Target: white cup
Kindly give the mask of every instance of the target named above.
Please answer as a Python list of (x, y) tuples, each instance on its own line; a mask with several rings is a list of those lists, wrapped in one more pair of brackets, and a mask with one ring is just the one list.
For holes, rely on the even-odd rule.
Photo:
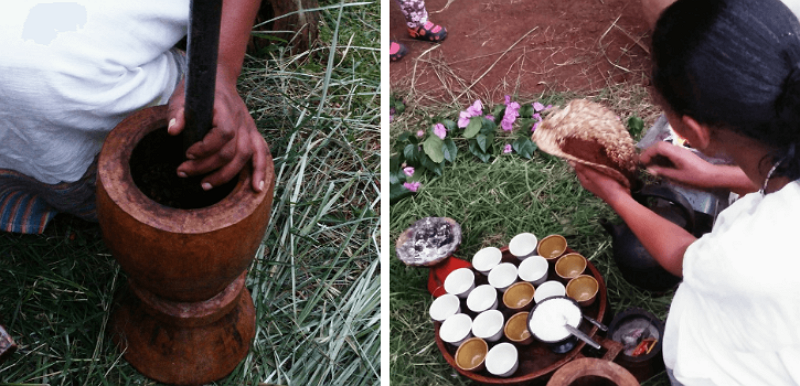
[(492, 374), (499, 377), (509, 377), (517, 370), (519, 363), (518, 352), (515, 346), (510, 343), (505, 342), (496, 345), (491, 349), (489, 351), (485, 359), (486, 369), (488, 371)]
[(547, 281), (538, 286), (535, 290), (534, 297), (534, 301), (538, 303), (548, 298), (556, 296), (566, 296), (566, 291), (565, 287), (560, 281), (550, 280), (552, 281)]
[(440, 338), (445, 342), (455, 346), (459, 346), (466, 340), (472, 337), (471, 329), (472, 327), (472, 319), (466, 314), (460, 313), (451, 316), (444, 321), (440, 327), (439, 334)]
[(493, 268), (499, 264), (502, 258), (502, 252), (497, 247), (488, 247), (480, 250), (473, 256), (472, 263), (473, 267), (484, 275), (488, 275), (492, 268)]
[(500, 339), (503, 335), (503, 329), (505, 321), (502, 313), (497, 310), (491, 310), (480, 313), (473, 321), (472, 326), (472, 332), (474, 336), (481, 338), (489, 342), (494, 342)]
[(498, 306), (498, 299), (497, 290), (490, 285), (485, 284), (479, 286), (472, 290), (467, 298), (467, 306), (472, 312), (479, 313), (489, 310), (495, 310)]
[(451, 316), (460, 313), (460, 302), (458, 297), (452, 294), (443, 294), (433, 301), (429, 309), (429, 314), (432, 320), (442, 322)]
[(518, 275), (521, 280), (529, 282), (535, 286), (539, 286), (546, 281), (549, 267), (549, 264), (544, 257), (537, 255), (533, 255), (520, 263), (518, 270)]
[(521, 233), (512, 238), (509, 244), (509, 252), (520, 260), (524, 260), (531, 256), (535, 255), (538, 241), (535, 235), (531, 233)]
[(491, 270), (488, 276), (488, 281), (491, 286), (503, 292), (512, 284), (517, 280), (517, 267), (511, 263), (501, 263)]
[(446, 292), (457, 296), (462, 299), (466, 298), (475, 286), (475, 277), (473, 271), (468, 268), (460, 268), (451, 272), (445, 279), (444, 286)]

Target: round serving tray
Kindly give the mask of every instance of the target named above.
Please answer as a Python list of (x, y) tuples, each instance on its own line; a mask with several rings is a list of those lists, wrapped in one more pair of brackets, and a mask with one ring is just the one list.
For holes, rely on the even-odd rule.
[[(586, 344), (579, 340), (575, 347), (570, 351), (564, 354), (557, 354), (551, 351), (546, 344), (537, 340), (526, 346), (517, 346), (519, 353), (519, 368), (511, 377), (505, 378), (497, 377), (485, 371), (475, 372), (463, 371), (457, 367), (454, 358), (456, 347), (445, 343), (439, 337), (440, 322), (434, 322), (436, 343), (448, 364), (461, 374), (473, 380), (484, 384), (497, 385), (520, 385), (535, 382), (544, 385), (548, 379), (557, 369), (575, 359)], [(582, 313), (602, 322), (607, 306), (607, 288), (602, 276), (592, 263), (588, 261), (587, 268), (587, 274), (591, 274), (597, 279), (599, 286), (597, 299), (593, 304), (587, 307), (581, 307)], [(585, 320), (580, 324), (580, 329), (591, 337), (595, 337), (598, 328)], [(509, 253), (507, 246), (500, 248), (503, 255), (503, 261), (518, 264), (519, 260)], [(481, 274), (476, 273), (476, 280), (485, 279)], [(497, 343), (508, 341), (504, 336)], [(567, 248), (567, 253), (574, 252), (571, 248)], [(505, 311), (501, 303), (499, 310)], [(600, 343), (606, 343), (604, 338)], [(548, 279), (552, 279), (552, 272)]]

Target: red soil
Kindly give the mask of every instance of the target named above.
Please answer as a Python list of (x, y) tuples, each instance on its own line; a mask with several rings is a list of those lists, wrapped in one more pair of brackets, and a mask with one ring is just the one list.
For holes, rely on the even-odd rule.
[[(472, 84), (472, 95), (489, 96), (496, 102), (502, 101), (504, 94), (532, 95), (546, 91), (589, 91), (624, 82), (646, 83), (646, 75), (649, 70), (649, 56), (646, 50), (649, 34), (638, 0), (449, 0), (428, 0), (426, 4), (430, 20), (447, 28), (449, 37), (439, 46), (411, 39), (407, 34), (405, 21), (397, 4), (392, 0), (390, 8), (391, 39), (400, 41), (409, 48), (409, 55), (390, 65), (392, 90), (414, 89), (416, 93), (436, 97), (457, 97)], [(506, 51), (522, 38), (510, 51)]]

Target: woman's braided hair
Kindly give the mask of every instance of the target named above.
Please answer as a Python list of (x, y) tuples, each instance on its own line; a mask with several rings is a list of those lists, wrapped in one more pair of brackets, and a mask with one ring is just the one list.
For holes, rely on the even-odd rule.
[(768, 160), (772, 164), (782, 161), (775, 174), (786, 176), (793, 180), (800, 178), (800, 24), (796, 16), (779, 0), (678, 0), (664, 11), (657, 22), (653, 36), (653, 83), (659, 94), (675, 113), (691, 117), (700, 123), (734, 131), (763, 143), (774, 149)]

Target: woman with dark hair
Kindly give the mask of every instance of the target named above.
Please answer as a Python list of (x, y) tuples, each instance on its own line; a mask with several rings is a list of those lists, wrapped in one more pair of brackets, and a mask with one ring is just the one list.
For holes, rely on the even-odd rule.
[[(679, 0), (663, 11), (653, 32), (653, 83), (671, 126), (695, 148), (707, 155), (731, 158), (736, 166), (720, 167), (699, 163), (666, 144), (645, 150), (641, 158), (646, 165), (664, 175), (700, 174), (694, 180), (710, 185), (735, 187), (746, 194), (720, 214), (711, 233), (697, 238), (633, 200), (629, 191), (614, 180), (585, 166), (576, 165), (575, 170), (582, 185), (609, 204), (616, 211), (664, 268), (683, 278), (671, 305), (663, 342), (664, 361), (675, 385), (799, 385), (800, 379), (800, 295), (797, 276), (800, 260), (796, 240), (800, 222), (800, 97), (800, 24), (790, 10), (778, 0)], [(650, 165), (659, 156), (667, 157), (675, 167), (667, 168)]]

